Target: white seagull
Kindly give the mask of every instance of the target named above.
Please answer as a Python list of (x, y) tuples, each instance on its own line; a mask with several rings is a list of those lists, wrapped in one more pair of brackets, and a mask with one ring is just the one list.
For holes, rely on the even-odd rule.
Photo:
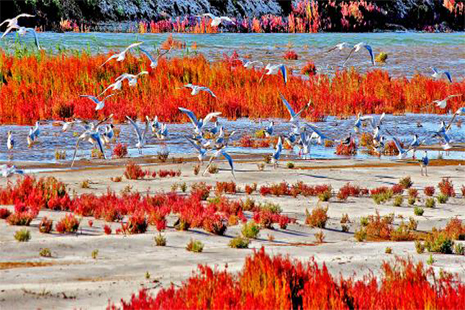
[(142, 149), (144, 146), (146, 142), (146, 136), (149, 130), (150, 124), (149, 126), (149, 121), (146, 121), (145, 124), (145, 128), (143, 132), (141, 132), (139, 128), (135, 122), (128, 116), (126, 116), (126, 117), (134, 128), (137, 138), (137, 142), (135, 146), (139, 149), (139, 154), (142, 154)]
[(5, 164), (4, 165), (0, 165), (0, 175), (5, 178), (7, 178), (12, 175), (15, 174), (21, 174), (25, 173), (23, 171), (16, 168), (16, 166), (9, 166)]
[(265, 75), (273, 75), (279, 73), (277, 72), (281, 72), (283, 77), (284, 83), (286, 84), (288, 79), (287, 76), (287, 72), (286, 68), (284, 64), (280, 64), (272, 65), (269, 63), (265, 68), (265, 70), (260, 79), (259, 83), (261, 83), (262, 80)]
[(216, 98), (216, 96), (208, 87), (195, 85), (191, 84), (187, 84), (183, 86), (186, 88), (188, 88), (192, 89), (191, 95), (197, 95), (200, 91), (204, 91), (209, 93), (212, 97)]
[(256, 65), (261, 66), (263, 66), (263, 62), (259, 61), (253, 61), (245, 60), (241, 60), (242, 64), (243, 62), (243, 67), (247, 69), (252, 68)]
[(300, 117), (302, 113), (303, 112), (309, 108), (311, 101), (310, 101), (297, 113), (295, 113), (295, 112), (289, 103), (280, 92), (279, 94), (290, 115), (290, 122), (293, 123), (298, 123), (300, 119)]
[(14, 147), (15, 143), (12, 135), (12, 131), (8, 131), (7, 136), (7, 148), (8, 150), (12, 150)]
[(332, 51), (337, 49), (341, 51), (345, 48), (349, 48), (349, 44), (347, 42), (343, 42), (338, 44), (326, 51), (326, 53), (328, 53)]
[(280, 159), (281, 153), (283, 149), (282, 139), (281, 136), (279, 136), (278, 141), (275, 147), (275, 151), (272, 155), (271, 161), (274, 166), (274, 168), (277, 168), (279, 159)]
[(361, 42), (355, 45), (354, 46), (343, 64), (344, 67), (345, 65), (354, 52), (358, 52), (360, 49), (364, 48), (368, 50), (372, 64), (375, 65), (374, 59), (374, 55), (371, 46), (363, 42)]
[(144, 43), (142, 42), (137, 42), (130, 45), (125, 49), (121, 52), (117, 54), (113, 55), (106, 60), (100, 67), (104, 66), (106, 63), (113, 59), (116, 59), (116, 61), (120, 62), (124, 60), (126, 56), (126, 54), (129, 50), (142, 44)]
[(233, 161), (231, 156), (225, 151), (224, 152), (224, 147), (217, 149), (216, 151), (210, 158), (209, 162), (205, 170), (202, 175), (205, 175), (212, 163), (214, 159), (218, 158), (221, 155), (223, 155), (226, 159), (228, 161), (229, 165), (231, 168), (231, 172), (235, 180), (235, 173)]
[(195, 115), (192, 111), (185, 108), (179, 107), (178, 109), (183, 113), (187, 115), (191, 121), (194, 126), (194, 129), (195, 133), (201, 135), (205, 126), (210, 122), (212, 118), (217, 117), (222, 114), (220, 113), (222, 112), (214, 112), (210, 113), (203, 119), (199, 119), (198, 121)]
[(86, 140), (92, 143), (94, 146), (97, 145), (100, 151), (103, 155), (106, 160), (106, 156), (104, 151), (102, 138), (100, 133), (98, 130), (98, 125), (96, 125), (94, 130), (90, 129), (83, 132), (78, 138), (76, 144), (72, 162), (71, 166), (73, 168), (76, 157), (77, 151), (79, 147), (79, 143)]
[(435, 103), (437, 107), (442, 108), (440, 109), (445, 109), (447, 104), (447, 101), (452, 98), (461, 96), (461, 94), (457, 94), (453, 95), (450, 95), (445, 98), (441, 100), (434, 100), (433, 103)]
[(218, 17), (210, 13), (206, 13), (201, 16), (206, 16), (210, 17), (212, 19), (211, 24), (212, 27), (216, 27), (220, 25), (222, 22), (226, 21), (234, 24), (234, 22), (231, 18), (224, 16), (222, 16)]
[(89, 95), (80, 95), (80, 97), (84, 97), (89, 99), (93, 101), (96, 105), (96, 106), (95, 110), (97, 111), (103, 109), (105, 104), (105, 100), (110, 97), (115, 95), (118, 93), (114, 93), (105, 97), (104, 99), (100, 100), (97, 97)]
[(204, 159), (205, 159), (207, 151), (203, 146), (198, 144), (193, 140), (189, 137), (186, 137), (187, 139), (194, 147), (199, 153), (198, 158), (200, 163), (202, 164)]
[(140, 49), (141, 52), (151, 61), (150, 66), (153, 70), (154, 69), (158, 66), (158, 62), (159, 58), (160, 58), (166, 54), (171, 50), (171, 46), (169, 50), (168, 50), (164, 53), (160, 53), (155, 57), (154, 57), (147, 51), (141, 48)]
[(27, 13), (22, 13), (15, 17), (10, 19), (5, 19), (1, 24), (0, 22), (0, 27), (6, 23), (8, 23), (7, 26), (8, 29), (6, 30), (2, 36), (2, 38), (9, 32), (13, 29), (17, 29), (20, 28), (18, 21), (19, 18), (28, 17), (35, 17), (35, 15), (25, 14)]
[(407, 155), (408, 151), (410, 151), (410, 149), (406, 150), (403, 149), (399, 140), (395, 137), (393, 137), (393, 142), (394, 140), (395, 145), (399, 152), (398, 157), (400, 159), (404, 159)]
[(447, 71), (438, 71), (435, 67), (431, 67), (433, 74), (431, 76), (435, 79), (440, 79), (442, 75), (445, 75), (446, 77), (449, 81), (450, 83), (454, 82), (452, 80), (451, 74)]

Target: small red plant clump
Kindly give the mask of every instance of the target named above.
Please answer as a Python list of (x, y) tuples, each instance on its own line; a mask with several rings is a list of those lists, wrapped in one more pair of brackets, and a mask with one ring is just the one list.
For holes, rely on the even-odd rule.
[[(382, 264), (380, 276), (376, 277), (373, 273), (355, 278), (331, 275), (324, 263), (321, 267), (313, 260), (303, 262), (279, 255), (269, 256), (263, 248), (246, 258), (244, 265), (238, 275), (206, 266), (199, 266), (197, 272), (179, 286), (172, 286), (162, 289), (152, 296), (144, 289), (133, 295), (129, 301), (120, 300), (122, 310), (137, 309), (310, 309), (426, 309), (456, 309), (465, 303), (465, 285), (455, 276), (447, 273), (442, 277), (436, 277), (432, 267), (426, 268), (423, 264), (400, 258), (391, 263), (386, 262)], [(118, 309), (115, 305), (109, 303), (108, 309)]]
[(125, 170), (124, 175), (127, 179), (132, 180), (136, 180), (144, 178), (146, 175), (146, 171), (145, 173), (139, 165), (131, 161), (125, 166)]
[(247, 185), (249, 184), (245, 185), (245, 191), (247, 195), (251, 195), (254, 191), (255, 192), (257, 187), (256, 184), (252, 185)]
[(192, 196), (197, 196), (202, 200), (206, 200), (209, 196), (211, 190), (211, 186), (205, 184), (207, 183), (204, 182), (200, 182), (193, 184), (191, 187), (192, 191), (191, 192)]
[(465, 187), (463, 184), (461, 188), (462, 198), (465, 198)]
[(392, 186), (391, 191), (392, 189), (393, 194), (397, 195), (401, 195), (404, 191), (404, 186), (403, 186), (399, 184), (396, 184)]
[(432, 186), (428, 186), (424, 188), (424, 192), (426, 196), (431, 197), (433, 196), (435, 192), (435, 188)]
[(342, 142), (338, 145), (337, 145), (335, 153), (337, 155), (342, 155), (349, 156), (356, 155), (357, 153), (357, 147), (354, 141), (353, 140), (348, 144), (343, 144)]
[(7, 220), (8, 224), (12, 225), (21, 226), (29, 226), (32, 221), (36, 216), (34, 213), (28, 212), (15, 212), (8, 216)]
[(315, 75), (317, 71), (316, 67), (313, 61), (308, 61), (301, 70), (301, 74), (311, 76)]
[[(157, 173), (160, 178), (171, 177), (179, 177), (181, 175), (181, 171), (180, 170), (174, 171), (176, 170), (166, 170), (160, 169)], [(152, 174), (153, 178), (154, 177), (156, 176), (155, 171), (153, 176)]]
[(216, 193), (219, 195), (223, 193), (234, 194), (236, 193), (236, 183), (232, 181), (230, 182), (217, 182), (216, 185)]
[(68, 233), (72, 233), (77, 231), (79, 227), (80, 223), (78, 219), (73, 215), (71, 214), (67, 214), (57, 223), (55, 229), (56, 227), (57, 232), (61, 234)]
[(140, 234), (145, 233), (148, 227), (148, 222), (146, 217), (144, 213), (143, 212), (139, 212), (139, 213), (131, 215), (129, 218), (127, 223), (125, 224), (122, 223), (121, 226), (122, 231), (126, 234)]
[(409, 188), (408, 192), (408, 196), (413, 198), (417, 198), (419, 194), (417, 189), (413, 188)]
[(286, 52), (283, 56), (284, 59), (289, 60), (298, 60), (299, 56), (298, 55), (295, 51), (291, 50), (290, 50)]
[(388, 192), (389, 190), (389, 188), (385, 186), (380, 187), (376, 188), (375, 188), (371, 190), (370, 189), (370, 193), (373, 197), (373, 195), (384, 194)]
[(5, 208), (0, 208), (0, 219), (4, 219), (8, 218), (11, 214), (11, 211)]
[(50, 233), (52, 230), (53, 226), (53, 222), (52, 220), (47, 218), (48, 217), (44, 217), (39, 224), (39, 231), (42, 233)]
[(319, 206), (315, 208), (314, 208), (310, 214), (306, 209), (306, 217), (305, 224), (310, 225), (308, 226), (314, 227), (325, 228), (327, 220), (330, 218), (327, 214), (328, 208), (324, 208)]
[(88, 223), (89, 227), (93, 227), (93, 221), (92, 220), (88, 220)]
[(338, 192), (337, 197), (340, 200), (347, 200), (347, 198), (351, 196), (354, 197), (359, 197), (361, 193), (361, 188), (357, 186), (354, 186), (349, 183), (348, 183), (341, 187)]
[(447, 224), (444, 230), (447, 236), (454, 240), (464, 240), (465, 238), (465, 224), (463, 224), (461, 220), (457, 218), (452, 218)]
[(206, 211), (202, 222), (202, 226), (204, 229), (206, 231), (216, 235), (224, 235), (225, 232), (227, 228), (227, 221), (225, 217), (211, 209), (207, 210), (209, 211)]
[(113, 153), (114, 157), (118, 158), (122, 158), (128, 155), (127, 145), (126, 144), (118, 143), (113, 149)]
[(441, 182), (438, 185), (439, 189), (442, 194), (447, 196), (450, 197), (455, 197), (455, 192), (453, 184), (450, 178), (443, 178)]
[(106, 235), (110, 235), (112, 232), (112, 230), (110, 226), (106, 224), (104, 226), (104, 232)]

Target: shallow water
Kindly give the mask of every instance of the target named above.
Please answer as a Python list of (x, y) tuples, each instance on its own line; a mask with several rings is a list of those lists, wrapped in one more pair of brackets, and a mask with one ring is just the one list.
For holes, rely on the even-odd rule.
[[(198, 45), (196, 51), (205, 54), (207, 58), (213, 60), (222, 58), (223, 53), (231, 54), (235, 49), (242, 56), (248, 55), (253, 59), (260, 60), (265, 63), (285, 63), (297, 69), (310, 59), (314, 61), (317, 67), (323, 71), (330, 73), (341, 68), (349, 50), (324, 53), (327, 49), (341, 42), (346, 42), (353, 44), (363, 41), (371, 45), (375, 53), (384, 52), (388, 53), (388, 63), (376, 66), (387, 70), (394, 76), (402, 76), (411, 77), (417, 72), (425, 74), (431, 74), (430, 65), (450, 72), (455, 79), (463, 79), (465, 70), (465, 32), (453, 33), (387, 32), (389, 33), (328, 33), (304, 34), (173, 34), (174, 38), (186, 42), (189, 48), (194, 42)], [(136, 41), (144, 41), (146, 49), (155, 49), (167, 38), (168, 34), (95, 33), (56, 33), (46, 32), (39, 34), (41, 45), (47, 49), (56, 51), (58, 47), (75, 50), (87, 50), (92, 53), (102, 53), (112, 50), (118, 50)], [(347, 64), (363, 71), (371, 68), (368, 52), (364, 50), (354, 54)], [(17, 35), (13, 34), (0, 41), (0, 47), (11, 51)], [(301, 56), (298, 61), (285, 61), (282, 56), (290, 47)], [(33, 38), (28, 35), (20, 40), (33, 46)], [(185, 50), (172, 52), (177, 55), (186, 54)]]
[[(41, 126), (40, 141), (29, 150), (26, 138), (29, 131), (29, 126), (0, 126), (0, 137), (6, 137), (7, 130), (13, 130), (16, 144), (13, 151), (8, 152), (5, 139), (2, 139), (0, 147), (0, 161), (34, 161), (51, 163), (55, 162), (55, 150), (65, 150), (67, 155), (67, 161), (72, 159), (75, 144), (77, 140), (72, 131), (61, 133), (61, 127), (48, 124)], [(388, 140), (392, 138), (389, 133), (408, 144), (414, 132), (420, 136), (420, 140), (426, 139), (425, 145), (439, 144), (438, 139), (428, 139), (438, 128), (442, 120), (447, 122), (451, 119), (449, 115), (430, 115), (409, 114), (402, 116), (387, 115), (382, 127), (382, 133)], [(196, 155), (196, 151), (187, 141), (184, 136), (193, 132), (191, 123), (168, 125), (169, 137), (161, 142), (151, 135), (146, 146), (143, 150), (142, 156), (155, 155), (166, 147), (169, 151), (171, 156), (190, 155)], [(322, 132), (334, 140), (339, 140), (345, 137), (352, 130), (355, 118), (340, 120), (333, 117), (328, 117), (325, 122), (316, 123)], [(236, 121), (229, 121), (225, 119), (218, 119), (228, 132), (236, 129), (237, 133), (232, 140), (236, 141), (246, 134), (253, 136), (256, 131), (264, 128), (268, 125), (269, 119), (258, 122), (251, 121), (247, 119), (240, 119)], [(140, 156), (138, 151), (135, 147), (135, 134), (133, 128), (128, 124), (115, 125), (121, 130), (118, 141), (128, 145), (129, 157), (135, 157)], [(227, 150), (231, 154), (270, 154), (274, 151), (272, 147), (257, 149), (232, 146), (231, 142)], [(311, 148), (311, 158), (347, 158), (334, 154), (335, 148), (326, 148), (322, 146), (316, 145)], [(465, 130), (454, 125), (451, 129), (450, 135), (454, 143), (465, 143)], [(288, 134), (291, 129), (290, 124), (284, 120), (276, 119), (275, 134)], [(87, 142), (82, 142), (76, 158), (90, 158), (92, 145)], [(465, 159), (465, 152), (452, 151), (446, 158), (455, 159)], [(373, 158), (363, 152), (359, 152), (354, 158), (362, 159)], [(80, 133), (84, 130), (77, 124), (74, 128), (74, 132)], [(371, 126), (364, 127), (361, 132), (372, 132)], [(436, 158), (439, 152), (430, 152), (430, 158)], [(107, 157), (111, 157), (111, 151), (109, 148), (106, 152)], [(422, 124), (421, 128), (416, 127), (418, 122)], [(464, 121), (465, 117), (458, 117)], [(287, 150), (285, 154), (291, 154)], [(423, 155), (419, 152), (417, 156)]]

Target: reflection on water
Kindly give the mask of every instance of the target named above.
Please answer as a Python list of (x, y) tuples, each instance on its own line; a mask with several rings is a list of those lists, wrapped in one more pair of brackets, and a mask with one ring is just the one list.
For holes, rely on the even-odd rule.
[[(23, 161), (55, 162), (55, 149), (65, 150), (67, 154), (67, 160), (71, 159), (77, 138), (72, 132), (61, 133), (61, 127), (49, 124), (41, 126), (41, 135), (37, 144), (32, 148), (28, 149), (26, 137), (29, 131), (29, 126), (0, 126), (0, 161), (10, 160)], [(407, 143), (411, 140), (412, 136), (415, 132), (420, 136), (420, 140), (430, 137), (432, 133), (438, 129), (441, 121), (449, 122), (450, 116), (446, 115), (431, 115), (409, 114), (404, 116), (397, 116), (387, 115), (383, 124), (382, 134), (389, 138), (388, 132)], [(192, 126), (189, 122), (184, 124), (168, 124), (169, 138), (161, 142), (151, 135), (146, 146), (143, 150), (143, 156), (154, 155), (166, 147), (172, 156), (189, 155), (195, 155), (196, 151), (186, 140), (183, 136), (192, 133)], [(333, 117), (328, 117), (325, 122), (316, 123), (321, 131), (333, 139), (338, 140), (346, 136), (351, 132), (355, 119), (340, 120)], [(242, 119), (235, 121), (230, 121), (220, 118), (219, 122), (229, 131), (236, 130), (235, 141), (245, 134), (253, 136), (256, 131), (267, 126), (269, 119), (258, 122)], [(117, 141), (128, 145), (129, 157), (135, 157), (140, 156), (135, 146), (136, 141), (133, 128), (126, 124), (116, 125), (121, 131)], [(345, 158), (334, 154), (334, 149), (316, 145), (311, 148), (311, 158)], [(257, 149), (230, 146), (227, 152), (239, 154), (272, 154), (273, 147)], [(454, 143), (465, 143), (465, 130), (454, 125), (449, 133)], [(277, 119), (275, 127), (275, 134), (287, 134), (291, 129), (290, 123)], [(87, 142), (82, 142), (77, 158), (89, 158), (92, 146)], [(13, 151), (8, 152), (6, 145), (6, 134), (8, 130), (12, 130), (16, 144)], [(446, 158), (465, 159), (463, 152), (452, 152)], [(426, 139), (425, 144), (430, 145), (439, 143), (437, 139)], [(359, 151), (355, 158), (363, 159), (371, 157)], [(79, 126), (75, 126), (74, 131), (79, 134), (82, 130)], [(365, 127), (363, 131), (371, 132), (371, 127)], [(107, 149), (106, 156), (111, 157), (111, 150)], [(438, 152), (433, 152), (429, 155), (433, 159)], [(418, 127), (417, 123), (421, 123), (422, 127)], [(464, 120), (465, 116), (457, 118)]]
[[(213, 60), (222, 58), (223, 53), (231, 53), (236, 50), (242, 55), (249, 55), (253, 59), (258, 59), (264, 62), (283, 62), (295, 68), (302, 67), (307, 60), (313, 60), (318, 68), (328, 72), (340, 69), (349, 51), (335, 51), (328, 54), (324, 51), (338, 43), (345, 42), (353, 44), (364, 41), (373, 47), (375, 54), (382, 52), (388, 53), (388, 59), (386, 64), (376, 66), (388, 70), (394, 76), (402, 76), (411, 77), (417, 72), (425, 74), (431, 74), (430, 65), (449, 70), (456, 79), (462, 79), (465, 71), (465, 33), (434, 33), (393, 32), (389, 33), (328, 33), (304, 34), (173, 34), (174, 38), (185, 41), (189, 48), (194, 42), (198, 45), (196, 51), (205, 54), (207, 58)], [(67, 49), (87, 50), (92, 53), (102, 53), (111, 50), (118, 50), (136, 41), (144, 41), (147, 49), (156, 48), (167, 38), (168, 34), (88, 33), (53, 33), (47, 32), (38, 34), (42, 45), (47, 49), (56, 51), (58, 46)], [(367, 51), (363, 50), (355, 54), (347, 65), (356, 67), (362, 71), (371, 68)], [(301, 56), (298, 61), (284, 61), (282, 55), (290, 47)], [(0, 47), (11, 51), (16, 36), (13, 34), (0, 41)], [(22, 37), (22, 41), (33, 46), (33, 37)], [(178, 55), (186, 54), (185, 50), (172, 52)]]

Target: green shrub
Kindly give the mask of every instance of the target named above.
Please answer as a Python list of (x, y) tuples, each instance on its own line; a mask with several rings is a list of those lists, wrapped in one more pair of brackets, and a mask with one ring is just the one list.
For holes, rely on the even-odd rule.
[(400, 207), (402, 205), (403, 201), (403, 197), (400, 195), (398, 195), (394, 197), (394, 200), (393, 205), (397, 207)]
[(356, 240), (360, 242), (365, 241), (367, 237), (367, 233), (365, 228), (361, 227), (358, 231), (355, 231), (354, 236)]
[(229, 246), (232, 248), (248, 248), (249, 244), (250, 244), (250, 240), (244, 237), (238, 236), (234, 238), (229, 242)]
[(204, 246), (202, 242), (197, 240), (191, 239), (189, 243), (187, 244), (186, 249), (188, 251), (192, 252), (199, 253), (203, 251)]
[(167, 242), (165, 235), (164, 237), (160, 232), (158, 235), (154, 237), (154, 239), (156, 246), (166, 246)]
[(295, 167), (294, 163), (290, 162), (287, 163), (287, 168), (292, 169)]
[(412, 206), (414, 205), (416, 201), (416, 197), (409, 197), (408, 200), (408, 204)]
[(431, 197), (430, 197), (425, 200), (425, 207), (430, 208), (435, 208), (436, 204), (435, 199)]
[(329, 189), (319, 194), (318, 195), (319, 200), (323, 202), (329, 201), (332, 196), (332, 191), (333, 190)]
[(425, 242), (425, 247), (428, 252), (436, 252), (446, 254), (452, 254), (452, 249), (454, 245), (454, 242), (446, 233), (437, 231), (434, 228), (433, 231), (431, 235), (429, 236)]
[(409, 176), (405, 177), (399, 180), (399, 183), (402, 187), (406, 189), (410, 188), (413, 184), (412, 180), (411, 182), (411, 178), (412, 177)]
[(20, 242), (28, 242), (31, 238), (31, 236), (30, 231), (25, 228), (24, 228), (17, 231), (16, 232), (14, 236), (15, 239)]
[(435, 261), (432, 255), (431, 253), (427, 261), (428, 266), (429, 265), (432, 265)]
[(250, 221), (250, 222), (244, 224), (241, 230), (242, 236), (246, 238), (252, 239), (256, 239), (257, 238), (260, 231), (260, 227), (254, 221)]
[(369, 220), (368, 217), (361, 217), (360, 222), (360, 224), (364, 227), (365, 227), (369, 224)]
[(39, 255), (42, 257), (52, 257), (52, 254), (49, 248), (43, 248), (41, 249), (40, 250)]
[(421, 241), (417, 240), (416, 239), (415, 244), (416, 251), (419, 255), (420, 254), (424, 253), (425, 249), (425, 247), (423, 243)]
[(390, 247), (386, 247), (385, 249), (385, 253), (388, 254), (392, 254), (392, 248)]
[(464, 246), (460, 243), (456, 243), (458, 244), (455, 244), (454, 250), (455, 254), (460, 255), (464, 255), (465, 251), (465, 250)]
[(418, 216), (422, 216), (424, 212), (424, 209), (420, 207), (416, 206), (414, 209), (414, 214)]
[(448, 203), (447, 202), (449, 198), (449, 196), (441, 193), (441, 195), (440, 193), (437, 197), (438, 202), (442, 204)]

